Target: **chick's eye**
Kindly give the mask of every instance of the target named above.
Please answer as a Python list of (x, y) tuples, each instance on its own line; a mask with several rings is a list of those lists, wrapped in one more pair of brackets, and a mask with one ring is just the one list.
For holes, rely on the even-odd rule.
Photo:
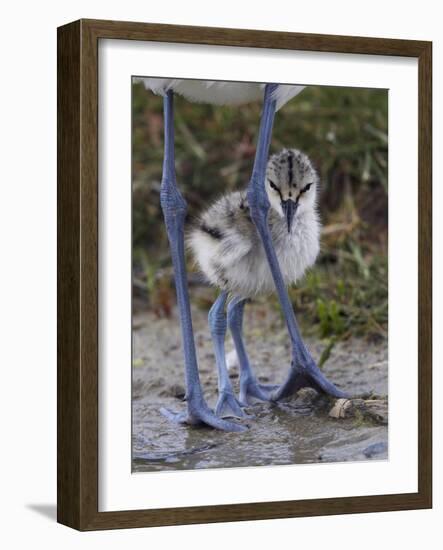
[(308, 183), (301, 191), (301, 193), (304, 193), (308, 191), (313, 184), (312, 182), (310, 183)]
[(272, 189), (277, 191), (278, 189), (274, 182), (273, 181), (269, 179), (270, 186)]

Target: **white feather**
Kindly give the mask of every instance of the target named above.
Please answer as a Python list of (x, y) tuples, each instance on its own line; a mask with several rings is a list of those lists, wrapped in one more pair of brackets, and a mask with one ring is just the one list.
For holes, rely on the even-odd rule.
[[(139, 77), (135, 80), (143, 83), (146, 89), (151, 91), (155, 94), (164, 96), (169, 89), (191, 101), (199, 103), (209, 103), (219, 105), (228, 104), (237, 105), (255, 101), (262, 100), (265, 84), (261, 83), (252, 83), (230, 82), (208, 81), (173, 79), (145, 78)], [(279, 84), (274, 93), (274, 97), (276, 100), (276, 109), (278, 110), (286, 103), (301, 92), (306, 87), (301, 85), (287, 85)]]

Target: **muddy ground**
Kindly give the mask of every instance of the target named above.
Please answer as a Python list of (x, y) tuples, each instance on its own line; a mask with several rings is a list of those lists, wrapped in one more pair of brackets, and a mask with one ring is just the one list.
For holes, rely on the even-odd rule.
[[(172, 424), (158, 411), (162, 406), (183, 412), (187, 404), (183, 401), (184, 387), (180, 332), (175, 310), (170, 318), (158, 318), (152, 311), (135, 311), (133, 324), (133, 471), (148, 471), (346, 461), (382, 460), (388, 457), (387, 401), (388, 385), (387, 342), (371, 343), (358, 339), (337, 343), (323, 368), (327, 376), (342, 389), (359, 399), (346, 403), (334, 401), (317, 395), (313, 390), (301, 391), (299, 395), (278, 404), (257, 402), (247, 410), (254, 417), (244, 422), (250, 427), (246, 433), (225, 433), (203, 427), (199, 428)], [(278, 384), (285, 378), (290, 359), (287, 335), (279, 314), (265, 304), (248, 304), (245, 314), (246, 345), (260, 382)], [(205, 394), (210, 405), (214, 407), (217, 397), (217, 384), (215, 364), (205, 311), (193, 306), (193, 316), (201, 378)], [(306, 340), (314, 358), (319, 358), (326, 344), (312, 338)], [(235, 367), (231, 372), (232, 381), (237, 389), (238, 373)], [(227, 350), (232, 349), (231, 339), (227, 337)]]

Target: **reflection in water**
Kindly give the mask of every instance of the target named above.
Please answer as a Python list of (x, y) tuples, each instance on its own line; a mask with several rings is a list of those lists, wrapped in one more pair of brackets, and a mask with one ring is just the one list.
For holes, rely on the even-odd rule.
[[(195, 428), (168, 425), (162, 418), (157, 419), (164, 429), (154, 441), (148, 441), (138, 434), (134, 439), (133, 471), (188, 470), (210, 468), (317, 463), (323, 462), (350, 461), (387, 458), (387, 431), (385, 426), (367, 426), (356, 428), (354, 419), (337, 421), (311, 411), (309, 407), (286, 404), (273, 405), (259, 403), (250, 408), (255, 417), (250, 423), (250, 430), (241, 434), (222, 433), (205, 427)], [(159, 415), (156, 411), (152, 411), (153, 416)]]

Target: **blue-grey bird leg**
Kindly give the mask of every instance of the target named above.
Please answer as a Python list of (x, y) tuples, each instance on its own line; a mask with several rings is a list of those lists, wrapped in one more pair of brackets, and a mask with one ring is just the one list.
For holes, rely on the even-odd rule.
[(183, 413), (175, 413), (167, 409), (161, 409), (162, 413), (175, 422), (191, 424), (206, 424), (215, 428), (228, 431), (242, 431), (246, 428), (235, 423), (227, 421), (217, 417), (207, 404), (204, 398), (198, 370), (187, 283), (184, 248), (184, 225), (187, 207), (186, 202), (179, 191), (176, 183), (175, 166), (174, 131), (173, 91), (168, 91), (164, 99), (164, 119), (165, 131), (163, 173), (160, 196), (170, 247), (174, 271), (177, 300), (180, 317), (185, 366), (186, 401), (187, 411)]
[(270, 401), (270, 391), (275, 390), (275, 386), (268, 386), (259, 384), (251, 367), (244, 343), (242, 334), (244, 307), (247, 300), (237, 297), (228, 304), (228, 322), (239, 362), (240, 372), (240, 392), (239, 396), (240, 402), (244, 407), (251, 403), (251, 398), (267, 401)]
[(211, 308), (208, 317), (214, 348), (215, 355), (218, 374), (218, 387), (219, 395), (215, 410), (216, 416), (222, 416), (247, 417), (246, 413), (242, 410), (241, 406), (234, 393), (227, 369), (225, 351), (225, 340), (227, 325), (225, 306), (228, 293), (223, 291), (218, 297)]
[(344, 397), (346, 394), (329, 381), (319, 369), (302, 340), (294, 312), (278, 262), (268, 225), (268, 214), (270, 206), (265, 187), (266, 168), (275, 113), (276, 101), (271, 97), (277, 85), (273, 84), (267, 84), (265, 89), (264, 102), (253, 172), (248, 188), (247, 195), (251, 216), (262, 242), (273, 278), (279, 299), (285, 318), (292, 345), (292, 357), (291, 366), (287, 378), (280, 388), (273, 393), (272, 399), (276, 400), (289, 396), (301, 388), (308, 386), (313, 387), (317, 390), (335, 397)]

